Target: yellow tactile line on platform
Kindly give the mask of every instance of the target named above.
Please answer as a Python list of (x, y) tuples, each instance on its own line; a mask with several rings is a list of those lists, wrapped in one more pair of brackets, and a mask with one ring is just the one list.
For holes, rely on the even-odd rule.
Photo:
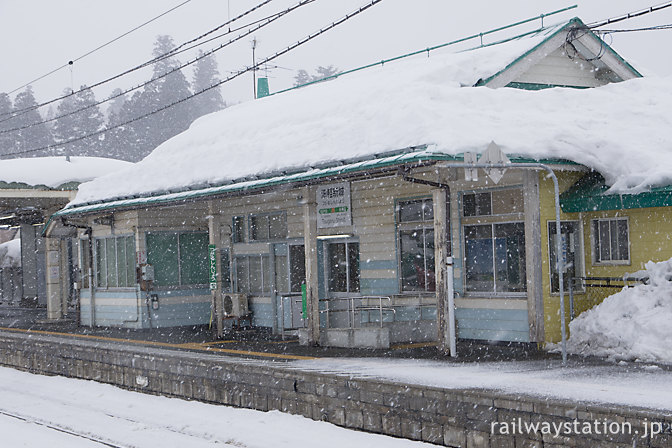
[(389, 347), (393, 350), (398, 350), (414, 348), (419, 348), (426, 347), (435, 346), (438, 344), (435, 342), (420, 342), (418, 343), (399, 344)]
[(115, 338), (100, 336), (65, 333), (40, 330), (30, 330), (4, 327), (0, 327), (0, 330), (25, 333), (29, 333), (60, 336), (66, 336), (86, 339), (115, 342), (121, 342), (142, 345), (188, 349), (193, 349), (231, 354), (246, 355), (260, 357), (298, 360), (317, 359), (314, 357), (296, 355), (280, 354), (242, 350), (213, 348), (194, 343), (180, 344), (174, 344), (161, 342)]

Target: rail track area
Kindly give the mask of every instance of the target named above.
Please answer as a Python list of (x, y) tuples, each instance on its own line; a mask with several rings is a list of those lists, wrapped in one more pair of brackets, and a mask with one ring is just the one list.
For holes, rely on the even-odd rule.
[[(44, 309), (0, 307), (0, 330), (25, 333), (42, 334), (67, 338), (94, 340), (123, 344), (187, 351), (205, 352), (214, 354), (281, 361), (286, 361), (327, 357), (379, 357), (433, 359), (446, 359), (436, 348), (436, 344), (432, 342), (419, 342), (393, 345), (390, 349), (350, 349), (327, 347), (314, 347), (300, 346), (297, 338), (289, 336), (284, 339), (267, 331), (253, 328), (227, 332), (222, 339), (217, 339), (213, 330), (205, 326), (183, 327), (138, 330), (102, 327), (83, 327), (77, 325), (74, 317), (58, 322), (46, 322)], [(460, 361), (487, 360), (538, 359), (553, 356), (526, 345), (515, 344), (505, 345), (492, 345), (475, 342), (461, 342), (458, 347)]]

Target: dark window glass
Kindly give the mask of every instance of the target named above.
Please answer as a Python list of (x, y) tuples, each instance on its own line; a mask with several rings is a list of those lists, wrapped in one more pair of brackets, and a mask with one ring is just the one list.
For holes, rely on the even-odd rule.
[(209, 268), (208, 251), (208, 244), (209, 238), (206, 233), (184, 233), (179, 235), (181, 285), (195, 285), (208, 283), (209, 277), (208, 272)]
[(228, 249), (221, 249), (221, 270), (222, 292), (232, 292), (231, 285), (231, 275), (230, 254)]
[(463, 216), (467, 217), (474, 216), (486, 216), (492, 214), (491, 205), (491, 193), (487, 192), (483, 193), (472, 193), (463, 195)]
[(327, 265), (328, 287), (330, 292), (358, 292), (360, 287), (359, 272), (359, 243), (328, 243)]
[(154, 272), (155, 278), (153, 283), (157, 286), (172, 286), (179, 285), (178, 237), (177, 233), (151, 233), (146, 236), (147, 252), (147, 262), (154, 267)]
[(233, 243), (238, 243), (244, 241), (244, 216), (235, 216), (232, 220), (232, 237)]
[(303, 245), (289, 245), (289, 266), (290, 288), (290, 292), (301, 292), (301, 286), (305, 281), (305, 249)]
[[(580, 225), (576, 222), (561, 222), (561, 249), (564, 256), (563, 260), (565, 269), (563, 276), (563, 290), (568, 291), (570, 278), (581, 276), (583, 270), (582, 265), (580, 242)], [(551, 281), (551, 292), (559, 292), (559, 277), (557, 269), (557, 258), (556, 256), (557, 248), (556, 222), (548, 222), (549, 240), (550, 265)]]

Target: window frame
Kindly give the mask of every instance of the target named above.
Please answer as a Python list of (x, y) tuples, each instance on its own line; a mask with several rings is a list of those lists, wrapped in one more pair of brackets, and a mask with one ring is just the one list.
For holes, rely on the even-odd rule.
[[(205, 283), (193, 283), (187, 284), (183, 283), (182, 255), (181, 250), (180, 237), (183, 235), (189, 235), (200, 234), (208, 237), (208, 232), (204, 230), (158, 230), (156, 231), (149, 231), (145, 232), (145, 244), (148, 256), (150, 256), (149, 244), (147, 242), (147, 237), (151, 235), (169, 235), (174, 234), (177, 238), (176, 250), (177, 264), (177, 283), (169, 285), (158, 285), (154, 282), (154, 288), (158, 290), (194, 289), (201, 289), (208, 286), (207, 276)], [(207, 243), (206, 245), (206, 261), (207, 259)]]
[[(560, 224), (562, 229), (563, 224), (572, 224), (576, 225), (578, 235), (576, 243), (578, 247), (575, 252), (575, 261), (578, 257), (581, 263), (580, 269), (574, 269), (574, 275), (581, 277), (585, 276), (585, 256), (583, 236), (583, 224), (581, 220), (561, 220)], [(549, 290), (551, 295), (559, 295), (559, 289), (553, 289), (553, 276), (557, 274), (557, 267), (553, 262), (551, 255), (557, 249), (552, 238), (557, 233), (551, 231), (551, 226), (555, 226), (555, 220), (548, 220), (546, 228), (548, 233), (547, 238), (548, 247), (549, 273)], [(574, 291), (578, 293), (585, 293), (584, 281), (574, 285)], [(562, 290), (566, 293), (569, 289), (565, 286)], [(567, 271), (564, 272), (566, 278)]]
[[(134, 234), (107, 235), (93, 238), (93, 260), (88, 260), (92, 263), (93, 275), (93, 285), (96, 290), (123, 290), (134, 289), (138, 283), (135, 274), (137, 265), (136, 260), (136, 247)], [(130, 278), (128, 278), (128, 270), (126, 273), (126, 284), (119, 286), (120, 280), (119, 249), (118, 240), (124, 240), (124, 245), (127, 239), (130, 239), (133, 249), (133, 263)], [(108, 259), (108, 245), (109, 241), (114, 241), (114, 254), (115, 258), (114, 263), (117, 286), (109, 286), (109, 278), (107, 268), (109, 266)], [(101, 278), (100, 273), (101, 267), (99, 261), (101, 254), (99, 254), (99, 242), (104, 242), (105, 249), (103, 250), (105, 274), (104, 274), (105, 284), (101, 284), (100, 280)], [(126, 259), (124, 263), (126, 270), (130, 267), (126, 262), (130, 261), (126, 253)], [(88, 240), (81, 240), (86, 242), (88, 245)], [(124, 246), (124, 251), (128, 248)]]
[[(232, 274), (232, 281), (234, 278), (235, 289), (236, 293), (241, 293), (253, 297), (268, 297), (273, 295), (273, 267), (271, 267), (271, 257), (269, 253), (254, 253), (250, 254), (234, 254), (234, 271)], [(250, 259), (259, 258), (261, 278), (261, 292), (256, 291), (252, 292), (250, 288), (251, 282), (251, 278)], [(245, 260), (247, 276), (246, 281), (247, 290), (243, 291), (239, 279), (240, 266), (241, 258)], [(264, 273), (264, 264), (268, 270)], [(264, 290), (266, 285), (268, 285), (268, 291)], [(268, 276), (268, 284), (266, 281), (266, 276)]]
[[(282, 241), (288, 238), (287, 220), (286, 211), (279, 211), (269, 212), (249, 214), (247, 220), (248, 242), (261, 242)], [(268, 218), (267, 230), (268, 232), (268, 238), (256, 238), (255, 223), (254, 223), (257, 218)], [(279, 237), (271, 236), (271, 219), (276, 216), (279, 216), (282, 220), (282, 224), (284, 228), (284, 235)]]
[[(324, 248), (324, 258), (323, 263), (325, 286), (325, 290), (328, 297), (337, 297), (356, 296), (361, 295), (361, 262), (360, 258), (361, 250), (359, 239), (354, 236), (349, 238), (327, 239), (323, 240)], [(330, 254), (329, 245), (345, 244), (345, 257), (346, 265), (345, 269), (346, 277), (346, 287), (347, 291), (332, 291), (330, 281)], [(358, 247), (357, 254), (357, 289), (353, 290), (349, 252), (349, 246), (356, 243)]]
[[(408, 295), (431, 294), (435, 294), (436, 290), (435, 279), (434, 282), (434, 289), (430, 289), (431, 283), (430, 278), (434, 272), (428, 272), (428, 254), (427, 235), (428, 231), (434, 232), (434, 217), (433, 198), (429, 196), (398, 199), (395, 204), (396, 234), (397, 254), (398, 286), (399, 294)], [(404, 289), (402, 239), (402, 232), (407, 232), (410, 231), (422, 231), (423, 243), (423, 262), (425, 275), (423, 290), (416, 290)], [(423, 210), (423, 215), (420, 220), (402, 220), (402, 208), (404, 204), (416, 203), (422, 202), (421, 210)], [(431, 211), (431, 217), (425, 217), (424, 209), (428, 203)], [(432, 236), (431, 247), (434, 247), (434, 239)]]
[[(631, 244), (629, 218), (626, 216), (617, 216), (615, 217), (594, 218), (590, 220), (591, 250), (591, 254), (592, 264), (595, 266), (606, 266), (631, 265)], [(619, 221), (624, 221), (626, 225), (627, 247), (628, 254), (627, 259), (623, 259), (615, 260), (611, 259), (607, 260), (602, 260), (600, 256), (601, 249), (599, 237), (599, 230), (595, 233), (595, 224), (599, 226), (600, 222), (610, 222), (609, 231), (611, 237), (611, 222), (617, 222)], [(612, 256), (611, 247), (609, 245), (609, 252), (611, 258)]]

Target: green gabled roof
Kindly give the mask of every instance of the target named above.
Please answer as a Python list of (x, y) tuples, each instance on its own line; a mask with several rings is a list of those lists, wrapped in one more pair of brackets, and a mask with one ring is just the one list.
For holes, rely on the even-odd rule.
[(605, 183), (604, 178), (598, 173), (593, 171), (580, 179), (560, 196), (560, 204), (563, 211), (569, 213), (611, 210), (618, 210), (672, 206), (672, 185), (663, 187), (653, 188), (649, 191), (636, 194), (606, 194), (609, 188)]
[[(564, 25), (551, 34), (538, 44), (521, 55), (508, 65), (496, 73), (485, 79), (480, 80), (475, 86), (482, 86), (486, 85), (495, 78), (509, 69), (522, 61), (537, 50), (548, 41), (560, 33), (565, 32), (570, 28), (575, 27), (581, 27), (586, 29), (594, 39), (598, 39), (605, 50), (612, 54), (626, 66), (638, 77), (642, 77), (642, 75), (616, 52), (605, 42), (588, 29), (584, 23), (578, 17), (574, 17)], [(502, 42), (496, 42), (489, 45), (495, 45)], [(537, 32), (541, 32), (545, 30), (543, 29), (535, 31)]]

